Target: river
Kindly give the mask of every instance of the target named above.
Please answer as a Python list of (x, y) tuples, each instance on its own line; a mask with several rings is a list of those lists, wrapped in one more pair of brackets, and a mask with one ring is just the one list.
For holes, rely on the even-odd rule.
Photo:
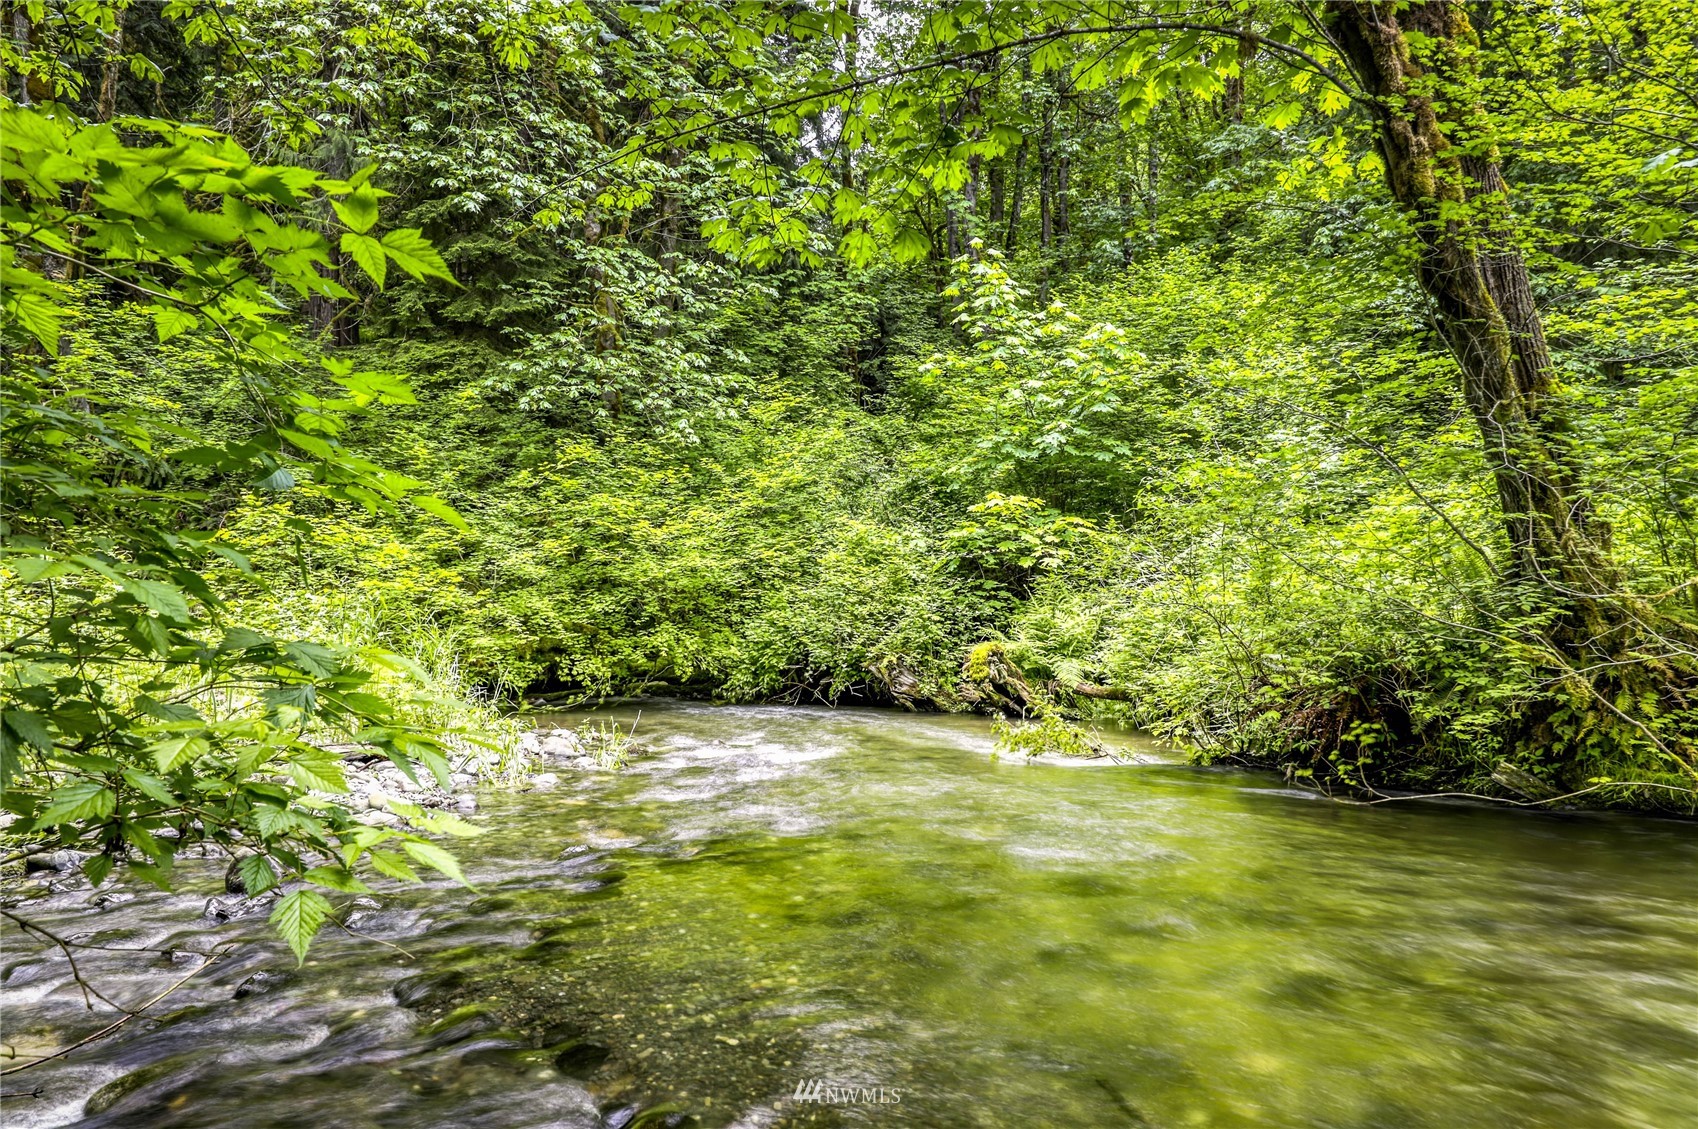
[[(6, 1126), (265, 1127), (523, 1127), (798, 1125), (1274, 1127), (1297, 1129), (1674, 1129), (1698, 1124), (1698, 827), (1675, 821), (1514, 811), (1429, 802), (1350, 807), (1290, 789), (1266, 774), (1171, 764), (1148, 742), (1115, 739), (1132, 764), (1080, 768), (995, 757), (985, 721), (878, 711), (645, 703), (636, 735), (657, 749), (620, 772), (568, 778), (556, 790), (484, 796), (482, 837), (457, 845), (475, 888), (387, 885), (323, 938), (300, 970), (258, 915), (217, 922), (223, 864), (185, 861), (175, 894), (137, 885), (60, 893), (13, 909), (84, 942), (188, 951), (235, 940), (231, 953), (117, 1033), (59, 1060), (4, 1078)], [(38, 1054), (111, 1023), (110, 1009), (86, 1010), (60, 956), (7, 926), (4, 955), (5, 1043)], [(194, 957), (90, 950), (80, 959), (86, 979), (118, 1001), (144, 1001), (194, 967)], [(631, 723), (635, 707), (598, 714)]]

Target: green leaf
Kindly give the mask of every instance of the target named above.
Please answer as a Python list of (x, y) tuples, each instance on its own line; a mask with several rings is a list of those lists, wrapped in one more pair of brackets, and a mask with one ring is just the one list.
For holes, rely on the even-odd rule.
[(355, 233), (365, 233), (376, 223), (379, 213), (378, 194), (368, 185), (363, 185), (343, 200), (332, 200), (332, 205), (339, 218)]
[[(431, 833), (444, 833), (462, 838), (475, 837), (483, 833), (483, 829), (469, 823), (452, 813), (439, 810), (426, 811), (414, 808), (410, 820), (417, 826)], [(393, 803), (390, 810), (397, 810)], [(410, 813), (402, 811), (403, 816)]]
[(411, 500), (421, 509), (445, 522), (454, 528), (463, 532), (470, 532), (470, 526), (456, 510), (441, 499), (428, 495), (415, 495)]
[[(171, 864), (175, 843), (171, 840), (162, 840), (130, 820), (120, 822), (120, 830), (123, 838), (155, 863), (168, 869)], [(134, 871), (136, 864), (132, 861), (130, 870)], [(152, 877), (148, 881), (156, 881)]]
[(276, 492), (282, 492), (295, 488), (296, 480), (293, 474), (285, 467), (278, 467), (255, 483), (256, 488)]
[(321, 645), (305, 641), (294, 641), (284, 645), (283, 651), (301, 670), (318, 677), (327, 678), (336, 674), (341, 666), (341, 660), (335, 651)]
[(263, 854), (249, 854), (241, 857), (236, 864), (245, 890), (249, 896), (261, 895), (279, 884), (278, 873), (268, 856)]
[(8, 730), (0, 729), (0, 795), (10, 791), (12, 780), (21, 775), (23, 767), (22, 759), (18, 754), (19, 747), (16, 737)]
[(164, 582), (124, 576), (119, 581), (124, 591), (139, 602), (165, 618), (182, 623), (189, 623), (193, 618), (186, 599), (180, 590), (172, 585)]
[(16, 706), (6, 707), (3, 717), (4, 726), (26, 743), (45, 753), (51, 751), (53, 746), (52, 737), (44, 719), (40, 715)]
[(41, 294), (29, 290), (13, 289), (6, 296), (3, 307), (5, 321), (17, 324), (33, 336), (51, 356), (58, 353), (60, 322), (66, 311), (56, 306)]
[(165, 738), (152, 744), (149, 749), (160, 771), (168, 773), (186, 763), (191, 763), (211, 750), (205, 737), (191, 734)]
[(371, 888), (348, 870), (332, 867), (314, 867), (301, 875), (305, 880), (340, 892), (351, 893), (369, 893)]
[(270, 839), (286, 833), (300, 825), (301, 819), (296, 813), (288, 809), (266, 805), (256, 805), (254, 812), (255, 823), (262, 838)]
[(917, 261), (925, 257), (931, 249), (931, 242), (924, 232), (912, 227), (905, 227), (897, 233), (891, 244), (891, 252), (894, 258), (901, 262), (910, 262)]
[(164, 783), (156, 777), (132, 768), (126, 768), (121, 772), (124, 780), (150, 798), (162, 804), (171, 805), (177, 803), (177, 798)]
[(163, 343), (183, 333), (198, 328), (201, 319), (194, 314), (175, 306), (163, 305), (155, 305), (152, 309), (158, 341)]
[(340, 241), (341, 250), (349, 255), (380, 291), (384, 288), (387, 270), (387, 263), (384, 246), (375, 238), (363, 234), (344, 233)]
[(1300, 102), (1292, 101), (1272, 107), (1263, 117), (1264, 124), (1271, 128), (1278, 130), (1284, 130), (1297, 123), (1302, 118), (1303, 108)]
[(405, 228), (392, 231), (382, 237), (381, 243), (390, 258), (402, 269), (415, 278), (436, 277), (450, 282), (454, 281), (437, 251), (423, 235), (419, 228)]
[(7, 562), (7, 566), (15, 572), (23, 583), (33, 583), (80, 571), (79, 567), (72, 562), (48, 558), (30, 557), (14, 557)]
[(93, 885), (99, 886), (110, 873), (113, 867), (113, 860), (111, 856), (106, 854), (100, 854), (91, 857), (83, 862), (82, 869)]
[(415, 860), (434, 869), (455, 881), (470, 888), (470, 884), (464, 878), (458, 863), (448, 851), (437, 845), (423, 840), (407, 840), (403, 845), (405, 852)]
[(310, 943), (332, 912), (332, 906), (323, 895), (311, 890), (296, 890), (283, 898), (270, 916), (270, 922), (295, 953), (299, 964), (303, 962)]
[(399, 855), (391, 851), (371, 850), (368, 855), (371, 864), (378, 872), (387, 876), (411, 882), (421, 881), (415, 870)]
[(36, 817), (37, 826), (47, 826), (67, 823), (105, 819), (115, 812), (116, 796), (110, 789), (96, 782), (81, 781), (61, 786), (50, 793), (48, 806)]
[(0, 112), (0, 134), (6, 147), (23, 152), (36, 152), (63, 153), (67, 146), (67, 137), (56, 122), (42, 113), (27, 107), (10, 107)]
[(344, 794), (348, 790), (340, 759), (325, 753), (297, 755), (288, 761), (287, 768), (292, 778), (305, 789)]

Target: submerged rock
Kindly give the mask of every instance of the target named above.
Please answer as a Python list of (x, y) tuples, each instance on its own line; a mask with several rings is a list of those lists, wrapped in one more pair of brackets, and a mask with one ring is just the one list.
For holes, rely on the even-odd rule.
[(91, 1095), (84, 1106), (84, 1117), (92, 1117), (106, 1112), (137, 1091), (170, 1075), (178, 1066), (178, 1061), (174, 1058), (148, 1065), (123, 1076), (102, 1087)]
[(472, 1003), (461, 1007), (431, 1024), (425, 1029), (427, 1049), (437, 1049), (499, 1030), (502, 1025), (498, 1016), (486, 1004)]
[(88, 903), (92, 906), (103, 909), (133, 901), (138, 896), (134, 893), (128, 891), (106, 890), (95, 894), (88, 899)]
[(411, 1009), (420, 1008), (450, 993), (466, 980), (465, 974), (457, 969), (409, 977), (396, 983), (392, 990), (392, 994), (400, 1006)]
[(243, 979), (236, 987), (232, 998), (238, 1000), (271, 992), (287, 983), (291, 979), (282, 973), (265, 970), (260, 970)]
[(218, 923), (269, 913), (281, 888), (276, 888), (261, 895), (253, 897), (238, 893), (211, 897), (206, 901), (202, 914), (203, 918)]
[(611, 1056), (611, 1050), (603, 1044), (590, 1040), (571, 1040), (554, 1054), (554, 1067), (567, 1076), (585, 1077), (599, 1067)]

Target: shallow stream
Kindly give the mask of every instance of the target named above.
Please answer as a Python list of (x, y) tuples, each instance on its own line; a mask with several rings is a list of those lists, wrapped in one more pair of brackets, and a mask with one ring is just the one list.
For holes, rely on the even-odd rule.
[[(885, 712), (646, 703), (636, 734), (658, 750), (619, 773), (567, 778), (555, 790), (483, 797), (484, 836), (459, 846), (475, 889), (387, 887), (326, 934), (303, 969), (267, 934), (263, 914), (223, 921), (222, 864), (185, 863), (174, 895), (135, 885), (60, 893), (13, 909), (69, 937), (187, 952), (235, 939), (231, 953), (119, 1032), (57, 1061), (0, 1080), (6, 1126), (537, 1128), (662, 1125), (689, 1113), (705, 1126), (806, 1125), (1260, 1127), (1303, 1129), (1677, 1129), (1698, 1124), (1698, 827), (1628, 817), (1537, 814), (1425, 802), (1365, 808), (1322, 801), (1259, 774), (1157, 763), (1159, 749), (1122, 740), (1127, 765), (1083, 768), (996, 759), (983, 721)], [(110, 1009), (88, 1011), (60, 956), (5, 924), (4, 1041), (22, 1054), (41, 1054), (111, 1023)], [(86, 979), (119, 1002), (145, 1001), (195, 966), (195, 957), (91, 951), (80, 960)]]

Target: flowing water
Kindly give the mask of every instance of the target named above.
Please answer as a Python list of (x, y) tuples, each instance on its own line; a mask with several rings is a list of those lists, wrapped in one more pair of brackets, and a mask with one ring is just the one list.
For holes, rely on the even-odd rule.
[[(1155, 763), (1079, 768), (996, 759), (982, 721), (880, 712), (646, 704), (638, 732), (658, 749), (619, 773), (568, 779), (555, 791), (485, 797), (485, 835), (460, 847), (476, 887), (386, 888), (347, 919), (362, 939), (329, 928), (304, 969), (264, 933), (263, 916), (216, 923), (222, 866), (184, 864), (185, 891), (66, 892), (13, 910), (95, 943), (185, 950), (238, 939), (232, 953), (117, 1033), (58, 1061), (3, 1079), (5, 1124), (176, 1127), (663, 1126), (691, 1113), (705, 1126), (817, 1125), (1669, 1129), (1698, 1125), (1698, 836), (1690, 824), (1618, 817), (1549, 815), (1430, 803), (1347, 807), (1287, 789), (1266, 775)], [(58, 956), (7, 927), (4, 973), (6, 1043), (37, 1055), (111, 1022), (111, 1011), (86, 1011)], [(146, 1000), (195, 966), (190, 957), (85, 952), (84, 976), (119, 1001)]]

